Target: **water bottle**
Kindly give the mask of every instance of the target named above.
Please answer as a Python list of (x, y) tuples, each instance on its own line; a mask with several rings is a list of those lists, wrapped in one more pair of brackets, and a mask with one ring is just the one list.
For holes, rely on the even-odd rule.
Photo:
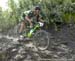
[(32, 28), (28, 34), (28, 37), (31, 37), (33, 32), (34, 32), (34, 28), (33, 30)]
[(33, 33), (36, 29), (40, 27), (40, 25), (38, 23), (33, 29), (32, 28), (28, 34), (28, 37), (31, 37)]

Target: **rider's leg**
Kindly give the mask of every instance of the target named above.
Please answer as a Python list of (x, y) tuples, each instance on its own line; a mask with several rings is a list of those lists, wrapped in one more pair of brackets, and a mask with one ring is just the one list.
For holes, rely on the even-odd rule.
[(22, 21), (20, 26), (19, 33), (20, 35), (25, 27), (25, 21)]

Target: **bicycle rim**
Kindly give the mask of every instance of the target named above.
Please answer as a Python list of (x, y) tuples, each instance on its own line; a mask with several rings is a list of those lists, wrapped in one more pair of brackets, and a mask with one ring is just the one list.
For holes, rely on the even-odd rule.
[(45, 30), (41, 30), (37, 32), (36, 32), (34, 36), (33, 37), (33, 42), (36, 47), (41, 50), (46, 50), (48, 48), (49, 44), (49, 37), (48, 32), (44, 31)]

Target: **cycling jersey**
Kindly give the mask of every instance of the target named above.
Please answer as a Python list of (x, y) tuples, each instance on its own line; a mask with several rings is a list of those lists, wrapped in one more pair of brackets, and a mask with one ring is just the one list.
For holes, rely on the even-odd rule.
[(24, 21), (25, 20), (25, 16), (27, 16), (35, 22), (38, 22), (39, 21), (39, 17), (42, 18), (43, 18), (42, 14), (40, 13), (37, 17), (35, 16), (33, 11), (29, 10), (24, 12), (23, 13), (21, 17), (21, 20)]

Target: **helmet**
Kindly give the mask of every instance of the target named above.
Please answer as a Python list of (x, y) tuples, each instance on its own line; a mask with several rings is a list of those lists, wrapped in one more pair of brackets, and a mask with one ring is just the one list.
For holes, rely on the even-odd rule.
[(41, 10), (41, 9), (38, 5), (37, 7), (36, 5), (35, 10)]

